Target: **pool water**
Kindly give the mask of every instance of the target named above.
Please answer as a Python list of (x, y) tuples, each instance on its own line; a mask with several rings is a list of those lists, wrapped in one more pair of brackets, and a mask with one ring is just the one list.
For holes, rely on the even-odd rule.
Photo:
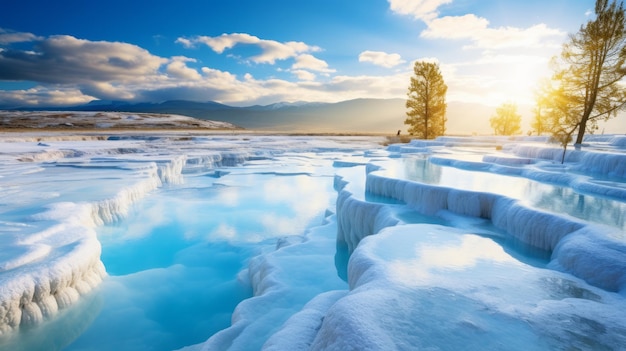
[(239, 302), (252, 296), (252, 290), (247, 277), (240, 273), (247, 265), (248, 260), (261, 252), (274, 249), (278, 237), (302, 234), (306, 228), (321, 224), (324, 212), (334, 201), (330, 163), (321, 165), (317, 175), (302, 171), (290, 164), (277, 172), (275, 164), (269, 168), (258, 162), (249, 166), (228, 168), (216, 177), (215, 173), (186, 175), (185, 184), (170, 186), (159, 190), (135, 206), (126, 220), (100, 228), (99, 235), (102, 245), (102, 259), (109, 275), (98, 292), (102, 305), (100, 313), (80, 337), (63, 350), (100, 350), (127, 349), (131, 344), (133, 350), (171, 350), (202, 342), (218, 331), (230, 326), (232, 313)]
[(612, 226), (626, 232), (626, 202), (597, 195), (581, 193), (567, 186), (536, 181), (524, 177), (471, 170), (439, 165), (432, 162), (426, 157), (420, 155), (413, 157), (405, 157), (397, 159), (391, 159), (380, 164), (385, 168), (381, 173), (392, 178), (404, 179), (459, 189), (480, 192), (486, 192), (498, 194), (522, 201), (532, 207), (555, 213), (567, 215), (588, 221)]
[[(380, 172), (388, 176), (474, 191), (492, 192), (524, 201), (531, 206), (625, 229), (626, 203), (576, 192), (568, 187), (538, 182), (524, 178), (462, 169), (433, 164), (424, 157), (361, 157), (352, 152), (284, 153), (275, 157), (251, 157), (244, 164), (210, 169), (189, 166), (183, 170), (184, 183), (164, 185), (133, 205), (129, 214), (123, 220), (98, 228), (98, 237), (102, 245), (102, 260), (109, 275), (98, 289), (42, 325), (20, 330), (11, 350), (174, 350), (203, 342), (219, 331), (231, 326), (233, 312), (240, 302), (254, 296), (247, 266), (259, 255), (275, 252), (282, 243), (305, 241), (310, 229), (318, 229), (334, 243), (336, 230), (332, 223), (322, 230), (321, 226), (335, 208), (338, 188), (336, 174), (348, 182), (355, 197), (366, 202), (388, 205), (393, 215), (405, 224), (420, 224), (419, 231), (432, 230), (440, 234), (416, 238), (399, 227), (394, 235), (407, 241), (406, 236), (416, 243), (408, 249), (407, 257), (413, 261), (416, 247), (423, 257), (433, 259), (438, 268), (450, 271), (450, 292), (457, 288), (456, 270), (468, 281), (467, 286), (482, 293), (482, 283), (471, 278), (482, 274), (489, 278), (492, 269), (498, 269), (512, 289), (500, 296), (506, 301), (521, 284), (537, 290), (537, 301), (542, 301), (543, 288), (533, 280), (509, 273), (508, 266), (482, 264), (468, 275), (460, 271), (461, 263), (491, 259), (488, 248), (511, 265), (540, 278), (554, 278), (546, 267), (550, 253), (534, 251), (510, 241), (486, 219), (425, 216), (400, 202), (365, 192), (365, 162), (373, 161), (385, 168)], [(277, 324), (264, 328), (253, 326), (248, 333), (257, 339), (245, 349), (257, 350), (283, 322), (317, 294), (329, 290), (348, 290), (347, 277), (349, 253), (345, 247), (338, 246), (335, 252), (311, 240), (308, 246), (291, 247), (290, 257), (271, 256), (277, 266), (288, 262), (284, 292), (303, 296), (266, 296), (267, 321)], [(414, 270), (409, 260), (394, 271), (408, 273), (406, 285), (412, 288)], [(392, 264), (398, 253), (396, 246), (383, 241), (381, 252), (390, 254)], [(310, 287), (309, 273), (318, 273), (315, 290)], [(525, 314), (513, 324), (527, 326)], [(331, 273), (339, 276), (330, 283), (323, 282)], [(121, 175), (109, 181), (113, 184), (124, 182)], [(499, 324), (498, 320), (486, 315), (488, 323)], [(527, 312), (531, 310), (524, 301), (519, 307)], [(254, 302), (249, 302), (248, 313), (254, 312)], [(80, 170), (97, 173), (97, 168)], [(433, 324), (446, 322), (434, 319)]]

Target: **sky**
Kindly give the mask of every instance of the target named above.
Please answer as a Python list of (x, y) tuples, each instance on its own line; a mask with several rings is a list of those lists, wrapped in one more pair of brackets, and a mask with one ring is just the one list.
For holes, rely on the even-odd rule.
[(159, 102), (170, 100), (214, 101), (234, 106), (245, 106), (298, 101), (335, 102), (359, 98), (405, 98), (414, 62), (419, 59), (437, 62), (448, 87), (447, 101), (476, 102), (497, 106), (503, 103), (534, 104), (533, 90), (540, 78), (550, 76), (549, 59), (560, 53), (562, 44), (590, 18), (595, 0), (362, 0), (198, 0), (176, 1), (152, 0), (56, 0), (21, 0), (5, 3), (0, 14), (0, 107), (77, 105), (96, 100), (120, 100), (132, 102)]

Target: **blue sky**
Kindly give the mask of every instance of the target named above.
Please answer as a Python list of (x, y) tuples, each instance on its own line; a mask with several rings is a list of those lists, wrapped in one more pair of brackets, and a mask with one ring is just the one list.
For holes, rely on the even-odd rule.
[(137, 0), (86, 1), (82, 0), (19, 0), (4, 4), (0, 16), (0, 106), (73, 105), (98, 99), (157, 102), (174, 99), (213, 101), (239, 106), (289, 101), (339, 101), (357, 98), (405, 98), (413, 63), (417, 60), (434, 60), (439, 63), (448, 88), (448, 101), (480, 102), (494, 106), (509, 101), (524, 104), (532, 104), (532, 90), (538, 78), (549, 76), (548, 60), (557, 54), (566, 38), (588, 20), (595, 0), (363, 0), (268, 1), (248, 0), (191, 0), (187, 1)]

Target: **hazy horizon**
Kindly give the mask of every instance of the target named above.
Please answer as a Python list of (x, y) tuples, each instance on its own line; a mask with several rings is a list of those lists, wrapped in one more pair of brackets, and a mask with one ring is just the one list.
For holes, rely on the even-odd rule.
[[(395, 135), (398, 130), (406, 136), (408, 126), (404, 124), (406, 108), (404, 106), (405, 99), (356, 99), (335, 103), (304, 103), (293, 105), (237, 107), (213, 108), (210, 103), (205, 111), (194, 103), (187, 104), (183, 101), (177, 101), (173, 105), (120, 105), (129, 107), (125, 110), (117, 105), (95, 105), (103, 109), (93, 109), (88, 103), (85, 110), (78, 108), (73, 111), (86, 111), (99, 114), (99, 111), (133, 113), (154, 113), (173, 114), (193, 117), (205, 120), (227, 122), (251, 131), (286, 133), (362, 133)], [(468, 136), (475, 135), (493, 135), (493, 131), (488, 119), (496, 113), (496, 107), (473, 103), (450, 102), (448, 106), (446, 135)], [(623, 114), (607, 122), (599, 123), (599, 129), (593, 134), (626, 134), (626, 115)], [(522, 129), (520, 135), (527, 135), (531, 128), (533, 106), (520, 105), (518, 111), (522, 117), (521, 125)], [(98, 121), (81, 121), (76, 125), (103, 125), (118, 124), (117, 120), (113, 121), (100, 121), (102, 115)], [(40, 125), (33, 124), (32, 128), (39, 128), (50, 123), (42, 117)], [(58, 124), (63, 125), (65, 121), (61, 120)], [(4, 124), (10, 120), (5, 118)]]

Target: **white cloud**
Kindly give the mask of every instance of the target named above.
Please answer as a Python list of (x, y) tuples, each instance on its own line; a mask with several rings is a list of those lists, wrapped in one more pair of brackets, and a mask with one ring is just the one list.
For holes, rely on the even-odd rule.
[(402, 59), (400, 55), (396, 53), (390, 54), (384, 52), (376, 51), (363, 51), (359, 56), (359, 62), (369, 62), (373, 64), (388, 68), (394, 67), (401, 64), (407, 62)]
[(328, 73), (332, 73), (336, 71), (329, 68), (327, 62), (323, 60), (317, 58), (312, 55), (308, 54), (302, 54), (295, 57), (295, 62), (292, 66), (292, 69), (304, 69), (311, 70), (319, 72)]
[(49, 88), (38, 86), (33, 88), (21, 90), (0, 90), (0, 104), (6, 107), (36, 106), (73, 105), (84, 104), (96, 99), (95, 97), (87, 95), (75, 88)]
[(463, 16), (448, 16), (431, 20), (428, 24), (428, 28), (421, 33), (421, 37), (432, 39), (464, 39), (468, 40), (472, 43), (471, 47), (491, 49), (514, 48), (512, 47), (527, 48), (531, 48), (558, 47), (561, 40), (565, 37), (566, 33), (560, 30), (548, 28), (545, 24), (539, 24), (525, 29), (521, 28), (511, 27), (489, 28), (489, 20), (472, 14), (468, 14)]
[(437, 10), (441, 5), (450, 4), (453, 0), (388, 0), (391, 10), (402, 15), (411, 15), (416, 19), (428, 21), (438, 16)]
[(192, 42), (197, 43), (202, 43), (208, 46), (216, 52), (222, 54), (224, 50), (229, 49), (233, 47), (238, 44), (259, 44), (262, 40), (258, 37), (243, 33), (234, 33), (232, 34), (223, 34), (217, 37), (199, 36), (193, 39)]
[(348, 96), (349, 99), (362, 97), (367, 98), (402, 98), (406, 97), (406, 93), (410, 78), (411, 71), (406, 71), (397, 74), (385, 76), (371, 76), (367, 75), (353, 76), (336, 76), (328, 83), (324, 85), (324, 88), (341, 96)]
[(186, 62), (195, 62), (197, 60), (180, 56), (179, 56), (172, 58), (172, 62), (167, 65), (166, 72), (171, 76), (178, 78), (192, 80), (197, 80), (201, 79), (201, 75), (195, 69), (189, 68), (186, 64)]
[[(127, 43), (83, 40), (70, 36), (54, 36), (34, 41), (29, 51), (10, 46), (3, 47), (0, 53), (0, 80), (29, 81), (43, 83), (38, 89), (3, 91), (0, 95), (0, 104), (4, 106), (67, 105), (86, 103), (94, 99), (140, 101), (161, 101), (175, 99), (202, 101), (215, 101), (235, 105), (267, 104), (282, 101), (339, 101), (357, 98), (383, 98), (404, 96), (408, 75), (399, 80), (388, 77), (347, 76), (328, 78), (334, 71), (327, 63), (311, 54), (321, 49), (301, 42), (281, 42), (260, 39), (250, 35), (236, 35), (223, 35), (212, 41), (202, 37), (177, 40), (180, 44), (188, 46), (203, 44), (224, 52), (235, 45), (246, 43), (260, 47), (262, 52), (249, 60), (271, 63), (280, 60), (293, 59), (290, 68), (280, 70), (297, 76), (297, 81), (272, 78), (256, 78), (249, 73), (238, 76), (230, 72), (209, 67), (195, 68), (196, 59), (182, 56), (167, 58), (157, 56), (140, 47)], [(321, 77), (327, 81), (315, 81)]]
[(421, 37), (433, 39), (454, 39), (477, 38), (487, 30), (489, 23), (487, 19), (471, 14), (467, 14), (462, 16), (448, 16), (434, 19), (428, 23), (428, 28), (421, 33)]
[(285, 60), (296, 56), (303, 53), (319, 51), (320, 47), (310, 46), (302, 42), (288, 41), (290, 42), (280, 42), (272, 40), (266, 40), (244, 33), (233, 33), (231, 34), (223, 34), (217, 37), (201, 36), (190, 38), (180, 38), (176, 41), (187, 47), (192, 47), (198, 44), (203, 44), (208, 46), (217, 53), (221, 54), (226, 50), (230, 49), (239, 44), (255, 45), (262, 49), (262, 53), (258, 55), (248, 58), (255, 63), (265, 63), (274, 64), (276, 60)]
[(257, 79), (248, 73), (241, 80), (225, 72), (212, 72), (213, 76), (211, 80), (206, 79), (198, 82), (187, 82), (186, 85), (204, 92), (207, 100), (212, 100), (232, 105), (243, 106), (258, 104), (264, 105), (281, 101), (302, 101), (304, 96), (307, 101), (322, 101), (335, 102), (358, 98), (404, 98), (409, 81), (409, 71), (390, 76), (335, 76), (326, 81), (314, 81), (308, 80), (310, 72), (294, 70), (290, 72), (297, 75), (300, 80), (296, 82), (280, 79)]
[(549, 74), (548, 63), (549, 58), (557, 54), (566, 35), (564, 31), (550, 27), (542, 23), (523, 28), (517, 27), (491, 27), (489, 20), (471, 13), (458, 16), (439, 16), (439, 6), (453, 2), (444, 0), (422, 1), (398, 0), (388, 0), (392, 10), (398, 13), (412, 16), (425, 22), (427, 28), (420, 33), (421, 38), (447, 42), (460, 49), (479, 49), (474, 51), (451, 56), (440, 66), (448, 88), (448, 100), (453, 101), (478, 102), (496, 105), (504, 101), (514, 101), (524, 104), (533, 104), (533, 93), (537, 81)]
[(312, 81), (316, 79), (316, 75), (308, 71), (304, 70), (293, 70), (292, 73), (300, 80)]
[(237, 80), (236, 76), (228, 72), (221, 71), (219, 70), (206, 67), (203, 67), (201, 70), (205, 77), (209, 79), (216, 79), (224, 81), (233, 82)]
[(10, 31), (0, 28), (0, 45), (5, 45), (13, 43), (28, 42), (39, 40), (41, 40), (41, 38), (31, 33), (21, 32), (16, 32)]
[(91, 41), (80, 39), (70, 36), (58, 35), (40, 41), (33, 51), (6, 49), (0, 52), (0, 80), (23, 80), (46, 83), (61, 84), (78, 84), (86, 82), (101, 82), (116, 81), (129, 83), (144, 79), (144, 77), (156, 74), (161, 65), (166, 64), (168, 60), (151, 54), (146, 50), (131, 44), (115, 42)]
[(413, 68), (415, 61), (426, 62), (440, 64), (440, 66), (442, 65), (440, 61), (437, 57), (423, 57), (416, 60), (411, 64), (411, 68)]
[[(358, 61), (399, 69), (392, 75), (373, 76), (369, 75), (333, 75), (337, 72), (325, 61), (314, 56), (321, 49), (301, 42), (282, 42), (262, 39), (248, 34), (236, 33), (212, 37), (179, 38), (177, 42), (186, 47), (205, 45), (217, 52), (231, 54), (227, 51), (238, 45), (253, 45), (257, 55), (243, 58), (250, 62), (274, 64), (281, 59), (290, 62), (277, 71), (291, 73), (295, 78), (286, 79), (253, 77), (255, 66), (247, 66), (251, 72), (238, 75), (212, 67), (197, 68), (199, 60), (181, 56), (165, 58), (154, 55), (140, 47), (125, 43), (83, 40), (68, 36), (55, 36), (41, 39), (33, 35), (23, 35), (9, 39), (7, 35), (4, 41), (32, 40), (31, 49), (21, 49), (25, 45), (3, 46), (0, 50), (0, 80), (31, 81), (49, 85), (32, 89), (0, 92), (0, 105), (68, 105), (84, 103), (94, 99), (141, 101), (161, 101), (175, 99), (202, 101), (215, 101), (238, 106), (300, 100), (333, 102), (358, 98), (404, 98), (412, 71), (412, 64), (405, 62), (400, 55), (381, 51), (362, 51)], [(495, 100), (507, 97), (508, 101), (521, 94), (521, 90), (513, 91), (511, 87), (525, 87), (528, 80), (521, 80), (536, 73), (544, 64), (540, 55), (526, 50), (549, 43), (563, 33), (540, 24), (529, 28), (490, 28), (488, 20), (472, 15), (455, 17), (431, 18), (421, 37), (440, 40), (465, 40), (471, 47), (484, 49), (464, 56), (462, 61), (454, 62), (443, 61), (440, 65), (445, 80), (449, 87), (447, 99), (469, 101)], [(435, 10), (422, 12), (436, 15), (437, 6), (446, 2), (429, 3)], [(238, 56), (242, 51), (232, 50)], [(519, 51), (510, 52), (512, 47)]]
[(250, 74), (240, 77), (228, 72), (203, 66), (200, 79), (186, 79), (168, 74), (154, 75), (134, 84), (126, 84), (111, 82), (92, 82), (57, 91), (43, 88), (29, 91), (0, 91), (0, 105), (11, 106), (41, 105), (45, 106), (82, 104), (97, 99), (140, 101), (159, 101), (179, 99), (197, 101), (215, 101), (237, 106), (247, 106), (257, 104), (267, 104), (283, 101), (322, 101), (335, 102), (358, 98), (391, 98), (404, 97), (409, 80), (408, 72), (391, 76), (337, 76), (325, 81), (313, 81), (314, 74), (306, 70), (291, 70), (290, 72), (298, 77), (299, 81), (291, 81), (273, 78), (269, 79), (257, 79)]
[(191, 48), (194, 47), (194, 43), (190, 40), (186, 38), (181, 38), (183, 37), (179, 38), (174, 42), (177, 43), (182, 44), (183, 46), (187, 48)]
[(81, 92), (88, 95), (92, 96), (96, 96), (100, 99), (109, 100), (131, 100), (136, 98), (136, 90), (128, 86), (122, 84), (118, 84), (110, 82), (96, 82), (90, 82), (82, 84), (79, 87)]
[(301, 42), (292, 42), (281, 43), (276, 41), (264, 40), (258, 44), (263, 50), (263, 54), (255, 56), (251, 58), (254, 62), (261, 63), (268, 63), (273, 64), (277, 60), (283, 60), (294, 57), (301, 53), (313, 51), (317, 51), (319, 49), (307, 45)]

